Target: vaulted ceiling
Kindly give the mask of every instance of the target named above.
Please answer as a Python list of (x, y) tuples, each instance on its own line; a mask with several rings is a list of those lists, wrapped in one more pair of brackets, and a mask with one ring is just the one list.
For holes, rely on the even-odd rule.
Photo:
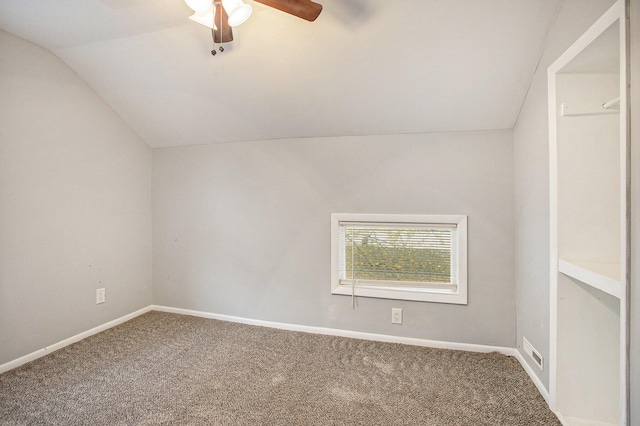
[(561, 0), (316, 0), (324, 5), (323, 13), (312, 24), (250, 0), (246, 0), (255, 10), (247, 22), (234, 29), (235, 41), (225, 46), (226, 50), (212, 57), (211, 30), (186, 19), (192, 12), (182, 0), (3, 0), (0, 4), (0, 29), (49, 49), (77, 73), (152, 147), (305, 137), (506, 129), (513, 127), (533, 75)]

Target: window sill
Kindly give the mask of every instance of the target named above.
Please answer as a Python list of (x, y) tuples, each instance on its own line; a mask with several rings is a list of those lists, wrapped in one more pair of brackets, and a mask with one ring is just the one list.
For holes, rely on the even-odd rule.
[(368, 297), (401, 300), (417, 301), (467, 305), (467, 297), (466, 293), (455, 292), (450, 290), (445, 290), (418, 288), (393, 288), (373, 286), (356, 286), (354, 290), (350, 285), (341, 285), (331, 289), (331, 293), (335, 295), (345, 295), (350, 296), (354, 293), (356, 297)]

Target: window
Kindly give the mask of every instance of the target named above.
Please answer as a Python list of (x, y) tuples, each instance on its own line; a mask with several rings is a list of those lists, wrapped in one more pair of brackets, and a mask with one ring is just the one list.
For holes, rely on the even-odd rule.
[(467, 274), (466, 270), (467, 218), (461, 215), (388, 215), (366, 214), (332, 214), (332, 294), (463, 304), (467, 304)]

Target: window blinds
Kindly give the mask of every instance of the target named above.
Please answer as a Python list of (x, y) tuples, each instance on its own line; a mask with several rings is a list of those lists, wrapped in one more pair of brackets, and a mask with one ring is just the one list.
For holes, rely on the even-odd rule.
[(368, 285), (428, 287), (432, 288), (455, 289), (457, 282), (456, 274), (457, 268), (456, 226), (449, 224), (381, 223), (354, 222), (340, 222), (338, 246), (339, 250), (339, 276), (342, 284), (362, 283)]

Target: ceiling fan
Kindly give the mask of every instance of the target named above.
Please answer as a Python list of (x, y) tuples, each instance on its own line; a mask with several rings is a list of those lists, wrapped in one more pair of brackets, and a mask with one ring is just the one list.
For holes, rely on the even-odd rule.
[[(189, 18), (212, 29), (213, 42), (221, 44), (233, 41), (232, 27), (239, 25), (247, 20), (252, 12), (252, 8), (241, 0), (184, 0), (195, 13)], [(284, 12), (309, 21), (314, 21), (322, 11), (322, 5), (309, 0), (254, 0)], [(223, 52), (224, 48), (220, 46), (219, 50)], [(214, 49), (212, 55), (216, 54)]]

